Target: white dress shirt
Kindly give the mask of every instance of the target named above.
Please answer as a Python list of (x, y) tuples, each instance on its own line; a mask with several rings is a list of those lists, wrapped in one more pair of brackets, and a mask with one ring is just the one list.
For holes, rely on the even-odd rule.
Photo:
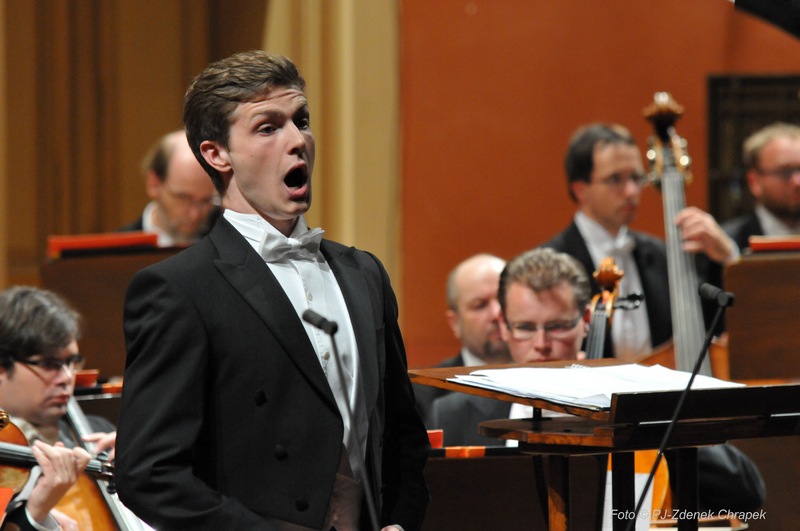
[[(313, 259), (303, 260), (284, 258), (279, 261), (265, 261), (288, 297), (302, 323), (332, 390), (344, 424), (343, 444), (347, 454), (342, 456), (331, 502), (327, 526), (334, 525), (338, 530), (357, 529), (360, 512), (360, 489), (353, 486), (354, 471), (360, 470), (364, 457), (368, 427), (366, 412), (359, 394), (360, 369), (354, 331), (343, 295), (334, 275), (321, 252), (317, 252)], [(245, 238), (260, 255), (267, 233), (274, 237), (285, 238), (278, 230), (260, 216), (253, 214), (243, 214), (226, 209), (223, 215)], [(345, 380), (341, 381), (337, 368), (333, 340), (327, 333), (302, 320), (302, 314), (307, 308), (338, 324), (338, 330), (335, 335)], [(290, 238), (296, 238), (308, 231), (306, 220), (301, 215)], [(278, 524), (281, 529), (303, 529), (291, 524)], [(348, 405), (355, 418), (355, 430), (350, 424)], [(350, 440), (352, 431), (357, 437), (358, 444)]]
[[(627, 227), (623, 226), (617, 235), (613, 236), (598, 223), (579, 211), (575, 216), (574, 221), (586, 244), (596, 269), (604, 257), (613, 257), (617, 266), (623, 271), (624, 275), (619, 284), (619, 295), (623, 297), (635, 293), (643, 293), (641, 278), (633, 256), (634, 240), (628, 233)], [(625, 360), (652, 352), (651, 336), (647, 310), (647, 301), (643, 300), (638, 309), (614, 311), (612, 318), (611, 334), (616, 357)], [(587, 275), (592, 275), (594, 271), (587, 271)]]

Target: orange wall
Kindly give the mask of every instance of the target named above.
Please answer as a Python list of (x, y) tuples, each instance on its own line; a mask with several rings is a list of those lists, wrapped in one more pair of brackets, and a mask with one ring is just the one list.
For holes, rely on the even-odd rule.
[[(644, 147), (651, 130), (641, 113), (656, 91), (668, 90), (687, 109), (676, 130), (688, 140), (696, 181), (687, 189), (687, 204), (707, 207), (707, 76), (714, 74), (797, 73), (800, 68), (800, 41), (759, 19), (735, 10), (727, 0), (560, 0), (491, 0), (466, 2), (454, 0), (403, 0), (401, 12), (402, 214), (402, 323), (411, 367), (431, 365), (460, 348), (445, 325), (444, 283), (451, 266), (481, 250), (509, 258), (551, 237), (570, 221), (574, 208), (567, 195), (561, 160), (570, 135), (579, 125), (596, 121), (613, 121), (628, 126)], [(635, 228), (664, 236), (660, 194), (653, 188), (645, 190)]]

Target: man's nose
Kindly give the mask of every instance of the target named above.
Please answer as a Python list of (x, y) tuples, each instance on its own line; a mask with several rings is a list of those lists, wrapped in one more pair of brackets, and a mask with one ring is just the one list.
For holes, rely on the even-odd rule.
[(539, 328), (535, 333), (533, 340), (533, 346), (537, 351), (541, 352), (549, 350), (550, 346), (550, 339), (547, 333), (543, 328)]
[(490, 302), (490, 309), (493, 320), (499, 320), (501, 316), (502, 311), (498, 300), (494, 300)]
[(290, 135), (290, 153), (295, 154), (299, 154), (305, 151), (306, 147), (306, 138), (302, 131), (297, 126), (294, 122), (290, 122), (286, 127), (289, 135)]

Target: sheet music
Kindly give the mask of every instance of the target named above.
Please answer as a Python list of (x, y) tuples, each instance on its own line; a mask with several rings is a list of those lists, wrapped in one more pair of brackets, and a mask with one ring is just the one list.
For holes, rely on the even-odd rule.
[[(645, 366), (634, 364), (614, 365), (616, 366), (588, 367), (577, 365), (561, 368), (537, 368), (533, 367), (477, 370), (465, 375), (458, 375), (448, 381), (506, 393), (525, 398), (538, 398), (561, 404), (593, 409), (610, 408), (611, 397), (613, 393), (683, 390), (688, 383), (691, 373), (669, 369), (659, 365)], [(704, 389), (741, 387), (745, 385), (700, 375), (696, 375), (691, 389)]]

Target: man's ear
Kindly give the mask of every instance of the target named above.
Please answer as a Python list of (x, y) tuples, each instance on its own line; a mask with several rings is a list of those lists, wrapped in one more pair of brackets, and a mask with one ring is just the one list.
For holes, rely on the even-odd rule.
[(147, 194), (150, 199), (154, 199), (158, 198), (161, 187), (163, 183), (159, 178), (154, 171), (151, 170), (147, 172), (145, 178), (145, 182), (146, 190)]
[(763, 191), (760, 176), (755, 168), (748, 170), (746, 175), (749, 188), (753, 196), (758, 200), (761, 196)]
[(583, 203), (585, 194), (589, 183), (585, 181), (578, 180), (570, 183), (570, 189), (572, 193), (578, 204)]
[(506, 343), (510, 343), (510, 332), (506, 321), (504, 316), (501, 311), (499, 321), (499, 328), (501, 336), (502, 341)]
[(455, 338), (461, 339), (461, 330), (459, 318), (456, 312), (450, 309), (447, 309), (445, 314), (447, 322), (451, 329)]
[(215, 141), (205, 140), (199, 146), (201, 154), (208, 164), (219, 172), (224, 173), (231, 171), (230, 156), (227, 148), (226, 148)]

